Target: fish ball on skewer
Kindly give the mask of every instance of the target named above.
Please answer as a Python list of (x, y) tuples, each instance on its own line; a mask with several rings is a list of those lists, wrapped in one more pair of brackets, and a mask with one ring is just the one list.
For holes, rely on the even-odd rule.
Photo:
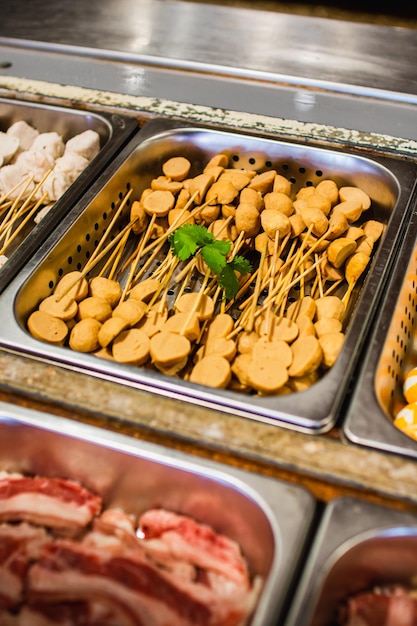
[(52, 295), (44, 299), (43, 299), (39, 306), (39, 310), (47, 312), (53, 316), (61, 319), (65, 321), (69, 321), (75, 317), (79, 308), (79, 306), (75, 300), (68, 295), (66, 295), (59, 299), (54, 295)]
[(346, 259), (352, 255), (355, 251), (357, 246), (356, 242), (348, 238), (340, 237), (332, 241), (329, 245), (327, 251), (327, 257), (329, 261), (334, 267), (339, 268), (345, 263)]
[(7, 129), (6, 133), (17, 138), (19, 142), (19, 151), (24, 151), (30, 149), (35, 139), (39, 134), (38, 130), (23, 120), (19, 120), (14, 123)]
[(276, 174), (273, 184), (273, 192), (279, 192), (289, 196), (291, 195), (292, 185), (291, 181), (283, 175)]
[(180, 157), (173, 157), (164, 162), (162, 166), (162, 170), (166, 177), (171, 179), (175, 181), (183, 181), (188, 175), (191, 168), (191, 163), (187, 158), (179, 156)]
[(279, 192), (274, 191), (269, 193), (264, 196), (265, 210), (271, 209), (279, 211), (288, 217), (294, 213), (294, 209), (292, 201), (286, 194)]
[(327, 197), (330, 201), (333, 207), (339, 200), (339, 189), (335, 181), (328, 179), (320, 181), (316, 187), (316, 191), (321, 194)]
[(76, 323), (72, 328), (69, 339), (69, 345), (72, 350), (87, 353), (93, 352), (101, 347), (98, 338), (98, 334), (102, 324), (98, 320), (91, 318), (85, 318)]
[(328, 332), (320, 335), (319, 340), (321, 348), (323, 353), (322, 366), (326, 368), (331, 368), (334, 364), (342, 348), (344, 343), (345, 337), (344, 333), (340, 332)]
[(129, 325), (127, 321), (120, 317), (110, 317), (104, 322), (99, 330), (98, 335), (98, 340), (102, 348), (107, 348), (122, 331), (127, 329)]
[(342, 300), (338, 296), (328, 295), (316, 299), (316, 319), (320, 320), (324, 318), (335, 318), (342, 321), (344, 316), (344, 306)]
[(254, 176), (248, 186), (249, 188), (254, 189), (258, 191), (264, 195), (269, 192), (272, 191), (274, 182), (276, 175), (276, 170), (268, 170)]
[(150, 340), (150, 356), (153, 363), (158, 364), (164, 368), (170, 368), (174, 366), (178, 363), (183, 363), (190, 353), (191, 349), (191, 342), (182, 334), (166, 331), (161, 331), (153, 336)]
[(122, 289), (120, 284), (115, 280), (100, 276), (98, 276), (91, 279), (89, 283), (89, 287), (90, 295), (100, 298), (108, 302), (113, 309), (119, 301), (122, 295)]
[(212, 318), (214, 313), (214, 302), (212, 298), (206, 294), (202, 293), (185, 293), (176, 300), (175, 307), (178, 312), (185, 312), (197, 314), (198, 318), (203, 321)]
[(265, 208), (260, 217), (262, 227), (270, 239), (274, 240), (276, 234), (278, 231), (281, 238), (287, 236), (291, 231), (291, 224), (288, 217), (285, 214), (273, 209), (269, 209)]
[(62, 277), (57, 284), (54, 290), (54, 295), (57, 297), (64, 293), (68, 296), (79, 302), (88, 296), (89, 287), (88, 282), (80, 271), (72, 271)]
[(339, 189), (339, 196), (342, 202), (349, 201), (357, 203), (361, 206), (362, 211), (365, 211), (369, 209), (371, 205), (371, 200), (369, 195), (364, 191), (358, 187), (350, 186), (344, 186)]
[(263, 210), (265, 205), (263, 196), (258, 190), (247, 187), (247, 188), (242, 189), (239, 198), (240, 203), (245, 204), (251, 204), (260, 212)]
[(142, 318), (146, 313), (147, 309), (147, 305), (142, 301), (129, 298), (129, 299), (118, 303), (112, 312), (112, 316), (121, 318), (126, 321), (129, 326), (133, 326), (137, 324)]
[(261, 224), (261, 218), (257, 209), (252, 204), (241, 204), (237, 207), (235, 215), (235, 224), (238, 232), (244, 232), (247, 238), (255, 237), (259, 232)]
[(229, 384), (231, 380), (231, 367), (229, 361), (223, 357), (219, 356), (205, 356), (196, 363), (190, 374), (190, 381), (194, 383), (204, 385), (215, 388), (226, 388)]
[(29, 331), (34, 338), (56, 345), (63, 345), (67, 337), (69, 331), (67, 326), (63, 320), (55, 317), (46, 311), (37, 310), (30, 315), (27, 323)]
[(308, 196), (306, 200), (308, 207), (321, 210), (326, 216), (328, 216), (332, 207), (331, 199), (317, 191)]
[(112, 313), (112, 308), (108, 301), (102, 299), (96, 296), (90, 296), (81, 301), (78, 306), (78, 319), (92, 318), (96, 319), (102, 323), (106, 320), (111, 317)]
[(132, 230), (134, 234), (140, 234), (145, 231), (148, 225), (149, 221), (149, 217), (144, 208), (143, 204), (139, 201), (134, 201), (131, 206), (130, 215), (130, 219), (131, 221), (135, 220), (132, 226)]
[(88, 129), (72, 137), (66, 142), (64, 154), (71, 152), (75, 152), (89, 161), (90, 161), (99, 153), (100, 147), (100, 137), (98, 133), (92, 129)]
[(112, 346), (112, 354), (116, 362), (139, 366), (145, 364), (149, 357), (150, 345), (150, 340), (146, 333), (136, 327), (122, 331), (114, 340)]
[[(58, 157), (63, 155), (66, 148), (62, 137), (55, 131), (48, 132), (39, 133), (34, 140), (31, 146), (31, 150), (40, 151), (45, 153), (51, 157), (54, 162)], [(72, 140), (68, 140), (67, 145), (70, 141)]]
[(172, 192), (168, 191), (157, 190), (153, 191), (143, 199), (143, 207), (146, 213), (150, 215), (155, 215), (159, 217), (168, 215), (169, 211), (174, 207), (175, 203), (175, 198)]
[(198, 315), (195, 313), (184, 312), (182, 313), (176, 313), (167, 319), (162, 327), (161, 332), (167, 332), (181, 334), (185, 336), (190, 342), (196, 341), (200, 333), (200, 323)]
[(319, 341), (315, 336), (305, 335), (295, 340), (290, 346), (293, 355), (293, 359), (289, 369), (289, 375), (292, 377), (299, 377), (313, 372), (318, 369), (321, 363), (323, 354)]
[(130, 290), (129, 295), (130, 298), (147, 302), (161, 289), (161, 284), (159, 280), (152, 278), (148, 278), (138, 283)]

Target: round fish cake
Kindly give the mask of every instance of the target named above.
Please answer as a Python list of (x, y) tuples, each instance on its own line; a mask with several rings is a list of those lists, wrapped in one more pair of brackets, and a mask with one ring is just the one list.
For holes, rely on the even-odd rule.
[(409, 403), (417, 402), (417, 367), (413, 367), (410, 371), (406, 373), (403, 385), (403, 393), (406, 400)]

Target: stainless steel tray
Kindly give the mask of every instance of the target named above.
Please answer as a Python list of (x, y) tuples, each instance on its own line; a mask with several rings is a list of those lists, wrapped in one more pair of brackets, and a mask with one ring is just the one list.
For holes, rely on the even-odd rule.
[[(350, 150), (337, 150), (215, 130), (162, 120), (155, 120), (147, 123), (54, 232), (52, 236), (27, 265), (4, 293), (0, 301), (0, 312), (3, 322), (0, 329), (0, 346), (67, 367), (82, 370), (132, 386), (258, 420), (314, 433), (329, 430), (336, 421), (347, 391), (354, 365), (359, 358), (362, 340), (371, 320), (409, 208), (408, 203), (416, 176), (416, 164), (385, 157), (365, 157)], [(316, 184), (324, 178), (332, 178), (339, 184), (360, 186), (371, 195), (373, 206), (367, 213), (367, 219), (375, 218), (386, 223), (384, 235), (373, 258), (365, 279), (356, 286), (349, 304), (350, 313), (344, 346), (335, 364), (321, 379), (306, 391), (279, 396), (248, 395), (230, 390), (215, 390), (141, 367), (122, 365), (84, 353), (75, 353), (69, 349), (39, 342), (26, 332), (26, 320), (42, 299), (50, 294), (59, 277), (71, 270), (83, 268), (113, 212), (129, 190), (133, 190), (131, 200), (139, 197), (141, 193), (160, 172), (162, 163), (173, 155), (187, 156), (199, 171), (212, 155), (223, 151), (230, 155), (237, 168), (277, 169), (291, 179), (295, 190), (309, 183)], [(129, 203), (127, 208), (122, 225), (129, 220)]]
[(284, 626), (334, 626), (338, 609), (349, 595), (378, 586), (398, 584), (409, 585), (414, 581), (417, 570), (417, 518), (411, 514), (351, 498), (339, 498), (327, 505), (315, 536)]
[(9, 283), (69, 210), (94, 181), (108, 163), (139, 127), (136, 118), (115, 114), (91, 112), (85, 109), (80, 110), (5, 98), (0, 98), (0, 131), (4, 132), (15, 122), (24, 121), (36, 128), (41, 133), (56, 131), (65, 142), (72, 137), (87, 130), (95, 130), (100, 136), (100, 150), (72, 185), (56, 202), (52, 210), (38, 224), (32, 219), (27, 222), (7, 249), (8, 260), (0, 269), (0, 292)]
[(402, 241), (399, 255), (394, 267), (371, 335), (367, 343), (368, 347), (358, 373), (357, 384), (348, 408), (343, 428), (344, 434), (349, 441), (361, 445), (417, 459), (417, 442), (396, 427), (393, 422), (396, 414), (406, 403), (402, 392), (405, 373), (416, 365), (416, 345), (415, 341), (417, 325), (416, 277), (417, 273), (417, 213), (414, 209)]
[(254, 575), (262, 575), (264, 583), (253, 617), (250, 622), (251, 626), (277, 626), (309, 532), (315, 510), (315, 502), (309, 492), (297, 486), (206, 460), (199, 460), (181, 452), (40, 412), (0, 403), (0, 470), (69, 478), (78, 481), (103, 497), (105, 507), (118, 507), (136, 516), (151, 507), (161, 506), (178, 513), (190, 515), (239, 542)]

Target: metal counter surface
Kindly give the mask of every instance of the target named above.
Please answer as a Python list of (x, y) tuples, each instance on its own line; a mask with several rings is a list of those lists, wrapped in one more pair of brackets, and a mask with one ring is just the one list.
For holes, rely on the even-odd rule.
[(343, 21), (260, 10), (192, 2), (164, 0), (92, 0), (87, 4), (81, 0), (62, 0), (58, 8), (45, 0), (15, 0), (3, 7), (0, 25), (0, 68), (7, 75), (58, 82), (120, 93), (150, 97), (331, 125), (416, 139), (415, 108), (417, 101), (417, 80), (414, 61), (417, 53), (417, 30)]

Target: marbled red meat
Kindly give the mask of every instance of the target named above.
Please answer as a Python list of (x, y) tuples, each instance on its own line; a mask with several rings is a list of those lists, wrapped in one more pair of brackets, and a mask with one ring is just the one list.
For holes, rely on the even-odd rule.
[[(40, 557), (30, 570), (28, 581), (28, 597), (30, 603), (67, 603), (72, 601), (85, 602), (92, 600), (107, 607), (111, 614), (119, 615), (120, 626), (231, 626), (242, 624), (253, 608), (257, 593), (249, 593), (249, 584), (240, 585), (221, 576), (221, 584), (215, 571), (214, 576), (217, 585), (213, 585), (209, 568), (202, 576), (200, 569), (195, 568), (184, 576), (179, 568), (170, 568), (153, 559), (152, 551), (147, 551), (148, 539), (137, 539), (132, 532), (129, 519), (119, 512), (106, 511), (103, 516), (104, 522), (97, 518), (94, 530), (86, 535), (82, 542), (62, 539), (46, 545)], [(224, 543), (219, 535), (217, 540), (211, 537), (212, 544)], [(203, 535), (209, 534), (208, 529), (203, 527)], [(197, 562), (201, 560), (197, 552)], [(191, 523), (187, 518), (187, 526)]]
[(200, 568), (221, 574), (249, 590), (250, 584), (246, 561), (242, 557), (238, 544), (223, 535), (217, 533), (207, 525), (199, 523), (189, 517), (180, 515), (161, 509), (153, 509), (146, 512), (140, 517), (139, 525), (150, 547), (150, 540), (159, 539), (163, 541), (172, 558), (187, 561)]
[(26, 575), (30, 564), (38, 558), (41, 548), (51, 539), (45, 529), (33, 526), (26, 523), (16, 525), (6, 524), (0, 524), (0, 608), (11, 608), (17, 606), (22, 600)]
[[(164, 510), (151, 510), (141, 515), (139, 528), (135, 517), (119, 509), (101, 509), (102, 500), (74, 481), (37, 477), (30, 477), (2, 472), (0, 476), (0, 519), (9, 520), (0, 525), (0, 626), (240, 626), (246, 623), (253, 610), (260, 590), (261, 580), (251, 581), (245, 559), (237, 543), (189, 517)], [(76, 529), (81, 532), (63, 535), (63, 530)]]
[(22, 520), (55, 528), (76, 530), (88, 525), (91, 521), (101, 510), (102, 502), (100, 498), (74, 481), (57, 478), (39, 477), (29, 477), (18, 474), (0, 472), (0, 521)]
[(389, 588), (384, 588), (362, 592), (354, 595), (347, 600), (341, 611), (341, 616), (339, 622), (340, 626), (417, 626), (417, 599), (416, 592), (400, 586)]

